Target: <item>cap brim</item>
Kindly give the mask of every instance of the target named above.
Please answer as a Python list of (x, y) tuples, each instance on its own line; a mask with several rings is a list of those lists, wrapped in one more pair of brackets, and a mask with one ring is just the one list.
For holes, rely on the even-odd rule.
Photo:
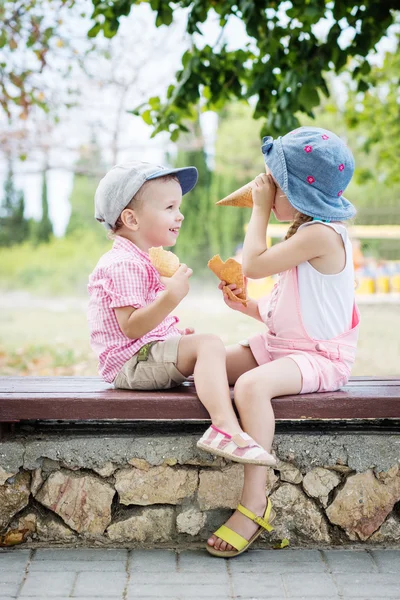
[(164, 169), (146, 178), (150, 180), (166, 176), (167, 175), (175, 175), (180, 183), (182, 190), (183, 196), (194, 188), (197, 182), (198, 178), (198, 172), (196, 167), (191, 166), (189, 167)]

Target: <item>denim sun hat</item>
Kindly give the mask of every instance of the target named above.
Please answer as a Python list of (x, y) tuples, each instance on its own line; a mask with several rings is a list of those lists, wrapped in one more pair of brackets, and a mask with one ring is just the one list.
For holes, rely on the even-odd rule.
[(197, 182), (198, 174), (196, 167), (192, 166), (180, 168), (170, 168), (139, 161), (132, 161), (116, 165), (102, 178), (96, 190), (95, 197), (95, 218), (108, 229), (113, 229), (121, 213), (126, 207), (145, 182), (169, 175), (175, 175), (181, 186), (183, 195), (193, 189)]
[(330, 221), (351, 219), (356, 213), (356, 209), (342, 194), (352, 178), (355, 166), (353, 154), (343, 141), (334, 133), (326, 129), (315, 127), (301, 127), (285, 135), (276, 139), (269, 136), (263, 138), (262, 150), (265, 162), (280, 187), (287, 197), (292, 206), (300, 212), (319, 220)]

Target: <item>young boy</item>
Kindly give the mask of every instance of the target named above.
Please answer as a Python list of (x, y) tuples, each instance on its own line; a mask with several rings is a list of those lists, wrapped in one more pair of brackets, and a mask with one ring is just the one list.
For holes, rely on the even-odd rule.
[(226, 353), (222, 341), (214, 335), (194, 334), (193, 330), (180, 331), (177, 327), (178, 318), (171, 314), (188, 292), (192, 270), (183, 263), (171, 278), (161, 277), (151, 263), (148, 252), (151, 247), (175, 245), (184, 218), (180, 210), (182, 195), (190, 191), (197, 182), (197, 171), (195, 167), (172, 169), (137, 161), (114, 166), (100, 182), (95, 195), (95, 217), (113, 232), (115, 239), (112, 249), (101, 257), (89, 279), (88, 291), (90, 296), (88, 318), (91, 335), (91, 345), (99, 358), (99, 371), (103, 378), (118, 388), (155, 390), (169, 388), (180, 384), (193, 373), (198, 397), (210, 414), (212, 425), (198, 442), (200, 448), (237, 462), (265, 465), (276, 465), (275, 459), (242, 430), (233, 409), (226, 370)]

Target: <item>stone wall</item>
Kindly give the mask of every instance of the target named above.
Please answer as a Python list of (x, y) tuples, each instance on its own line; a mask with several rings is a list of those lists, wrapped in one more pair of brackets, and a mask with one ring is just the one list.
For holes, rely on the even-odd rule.
[[(211, 532), (224, 522), (238, 502), (243, 478), (243, 467), (198, 451), (195, 444), (200, 434), (160, 434), (155, 427), (154, 432), (145, 434), (44, 433), (18, 434), (0, 443), (0, 545), (22, 543), (25, 547), (59, 545), (72, 546), (182, 547), (202, 544)], [(276, 436), (274, 448), (280, 460), (277, 468), (268, 470), (267, 493), (271, 498), (276, 514), (273, 534), (260, 537), (259, 546), (272, 546), (285, 537), (295, 546), (367, 544), (371, 546), (400, 546), (400, 434), (336, 433), (325, 434), (281, 433)]]

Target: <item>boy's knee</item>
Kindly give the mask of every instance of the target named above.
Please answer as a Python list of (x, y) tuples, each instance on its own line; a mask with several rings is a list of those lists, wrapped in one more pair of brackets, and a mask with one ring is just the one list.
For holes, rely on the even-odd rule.
[(217, 336), (213, 334), (199, 334), (199, 348), (207, 350), (211, 352), (216, 351), (222, 351), (226, 352), (225, 347), (221, 339)]

